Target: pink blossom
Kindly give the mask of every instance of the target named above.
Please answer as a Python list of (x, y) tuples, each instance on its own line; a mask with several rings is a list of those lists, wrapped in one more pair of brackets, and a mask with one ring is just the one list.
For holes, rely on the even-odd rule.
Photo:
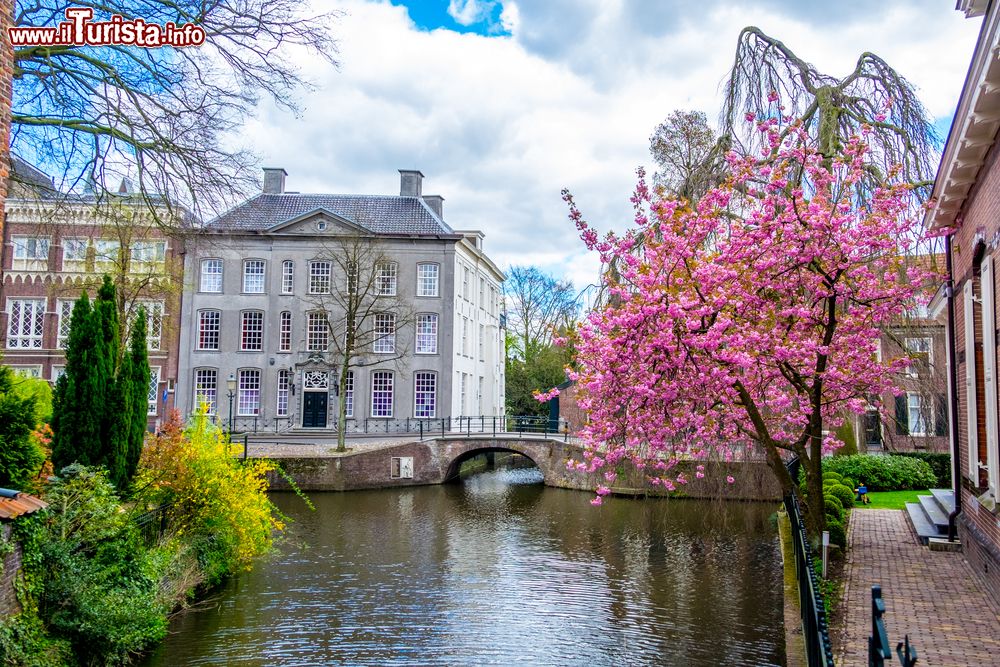
[[(789, 451), (806, 438), (815, 417), (829, 427), (849, 411), (865, 411), (868, 396), (889, 393), (906, 364), (897, 358), (876, 362), (873, 355), (881, 330), (895, 322), (921, 291), (933, 285), (936, 275), (919, 267), (906, 273), (904, 255), (920, 248), (925, 238), (913, 193), (895, 169), (865, 208), (857, 207), (854, 186), (864, 177), (869, 151), (865, 136), (852, 138), (832, 160), (818, 153), (800, 122), (767, 117), (757, 124), (765, 142), (763, 156), (726, 154), (730, 179), (688, 207), (662, 197), (647, 185), (641, 172), (631, 201), (636, 213), (628, 232), (597, 238), (567, 191), (563, 195), (583, 242), (605, 262), (615, 261), (620, 271), (604, 274), (606, 293), (615, 297), (589, 314), (576, 333), (578, 402), (590, 417), (581, 435), (586, 452), (581, 468), (606, 474), (627, 461), (637, 469), (650, 471), (650, 483), (671, 490), (684, 479), (663, 476), (680, 461), (713, 459), (738, 463), (749, 454), (759, 454), (762, 441), (774, 452)], [(820, 378), (824, 392), (817, 414), (808, 389)], [(838, 314), (828, 341), (822, 326), (831, 308)], [(824, 438), (824, 453), (840, 446), (834, 437)], [(705, 468), (699, 464), (694, 478), (704, 478)], [(757, 422), (747, 410), (756, 407)], [(556, 394), (539, 394), (543, 401)]]
[(603, 504), (603, 500), (601, 496), (595, 496), (590, 502), (591, 505), (595, 506), (599, 506)]

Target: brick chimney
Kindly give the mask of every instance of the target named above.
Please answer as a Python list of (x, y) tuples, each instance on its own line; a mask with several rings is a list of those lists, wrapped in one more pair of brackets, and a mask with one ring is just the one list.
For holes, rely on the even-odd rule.
[(285, 190), (285, 179), (288, 173), (282, 168), (263, 168), (264, 176), (262, 193), (267, 194), (282, 194)]
[(419, 170), (406, 170), (400, 169), (399, 172), (401, 177), (400, 182), (400, 196), (420, 197), (422, 193), (422, 180), (424, 176)]

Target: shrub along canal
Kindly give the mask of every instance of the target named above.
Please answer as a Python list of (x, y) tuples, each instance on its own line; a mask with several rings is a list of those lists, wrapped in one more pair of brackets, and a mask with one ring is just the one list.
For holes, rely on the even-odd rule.
[(484, 664), (607, 665), (784, 665), (782, 570), (772, 504), (680, 500), (607, 498), (602, 507), (591, 507), (588, 494), (543, 487), (537, 468), (490, 471), (471, 475), (458, 484), (385, 490), (309, 494), (317, 509), (311, 512), (295, 494), (274, 493), (275, 504), (292, 519), (273, 556), (214, 593), (209, 607), (177, 616), (165, 641), (146, 662), (148, 666), (223, 664), (256, 665), (480, 665)]

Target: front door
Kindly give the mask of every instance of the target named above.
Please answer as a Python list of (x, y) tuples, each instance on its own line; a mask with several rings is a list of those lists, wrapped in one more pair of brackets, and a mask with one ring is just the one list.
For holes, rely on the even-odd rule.
[(882, 444), (881, 422), (879, 413), (876, 411), (868, 411), (863, 418), (863, 428), (865, 441), (865, 445), (869, 448), (881, 448)]
[(306, 428), (325, 428), (327, 424), (328, 392), (305, 392), (303, 399), (303, 409), (302, 426)]

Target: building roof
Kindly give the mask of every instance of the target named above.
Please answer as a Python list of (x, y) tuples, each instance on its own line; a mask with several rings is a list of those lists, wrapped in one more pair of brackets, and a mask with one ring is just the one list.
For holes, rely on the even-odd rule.
[[(932, 195), (933, 206), (924, 217), (928, 228), (945, 228), (961, 222), (958, 218), (1000, 129), (1000, 57), (1000, 2), (992, 2), (985, 17), (937, 174)], [(973, 0), (967, 0), (959, 4), (959, 9), (966, 9), (967, 15), (976, 16), (984, 3)]]
[(453, 235), (453, 230), (427, 206), (419, 196), (340, 195), (281, 193), (277, 194), (259, 194), (207, 223), (204, 229), (219, 231), (265, 232), (278, 225), (314, 212), (327, 211), (378, 234), (411, 235)]
[(10, 520), (22, 515), (27, 515), (48, 507), (47, 503), (33, 496), (14, 490), (0, 488), (0, 520)]

